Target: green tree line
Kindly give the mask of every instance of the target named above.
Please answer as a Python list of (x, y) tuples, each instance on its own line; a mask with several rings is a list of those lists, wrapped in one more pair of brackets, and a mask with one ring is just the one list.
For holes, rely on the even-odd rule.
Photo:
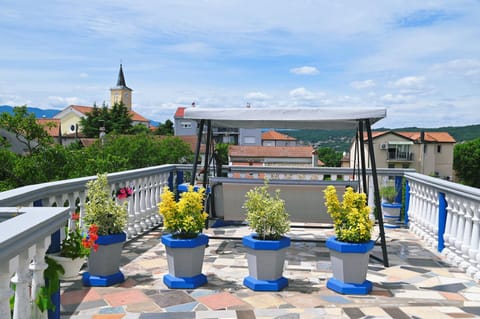
[[(26, 150), (24, 154), (19, 154), (11, 151), (9, 143), (3, 138), (0, 144), (0, 191), (38, 183), (95, 175), (101, 173), (122, 171), (164, 164), (181, 163), (191, 163), (193, 159), (193, 154), (189, 145), (179, 138), (172, 136), (170, 130), (173, 126), (166, 122), (162, 127), (162, 132), (168, 135), (158, 136), (158, 129), (152, 133), (146, 128), (133, 130), (134, 124), (127, 127), (112, 125), (103, 138), (88, 146), (84, 146), (77, 142), (64, 146), (54, 143), (53, 139), (48, 135), (43, 126), (37, 123), (33, 114), (28, 114), (25, 106), (15, 108), (13, 114), (5, 113), (0, 114), (0, 128), (13, 134)], [(95, 123), (92, 118), (100, 116), (96, 113), (88, 115), (86, 120)], [(98, 137), (98, 128), (94, 135)], [(105, 119), (105, 114), (99, 114)]]

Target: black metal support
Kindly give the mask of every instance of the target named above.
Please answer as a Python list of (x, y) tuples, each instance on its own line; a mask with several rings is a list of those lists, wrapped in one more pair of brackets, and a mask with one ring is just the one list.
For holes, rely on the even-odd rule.
[(212, 132), (211, 121), (207, 119), (207, 129), (206, 144), (205, 157), (204, 161), (203, 176), (202, 185), (205, 189), (206, 188), (208, 175), (209, 163), (209, 156), (211, 145), (212, 136)]
[(368, 141), (369, 156), (371, 165), (372, 176), (374, 189), (374, 200), (375, 206), (377, 210), (378, 216), (378, 220), (379, 228), (381, 243), (383, 259), (383, 263), (385, 267), (389, 267), (388, 257), (385, 236), (383, 217), (381, 209), (381, 204), (376, 166), (373, 144), (370, 121), (368, 118), (365, 123), (367, 133)]
[(367, 199), (368, 197), (368, 188), (367, 181), (366, 164), (365, 160), (364, 139), (364, 134), (363, 121), (359, 121), (358, 139), (358, 143), (357, 144), (360, 151), (361, 162), (362, 176), (362, 189), (367, 195)]
[(202, 140), (203, 131), (205, 120), (200, 120), (200, 121), (197, 134), (197, 142), (194, 160), (192, 171), (192, 174), (190, 183), (191, 185), (195, 185), (196, 174), (198, 161), (200, 154), (200, 148)]

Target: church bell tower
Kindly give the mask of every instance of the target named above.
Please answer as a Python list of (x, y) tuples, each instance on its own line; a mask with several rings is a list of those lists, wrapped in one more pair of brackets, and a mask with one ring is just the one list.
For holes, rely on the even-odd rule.
[(117, 81), (116, 86), (110, 89), (111, 93), (110, 100), (110, 105), (114, 105), (116, 103), (122, 102), (128, 110), (132, 110), (132, 89), (126, 86), (126, 84), (122, 66), (120, 63), (120, 68)]

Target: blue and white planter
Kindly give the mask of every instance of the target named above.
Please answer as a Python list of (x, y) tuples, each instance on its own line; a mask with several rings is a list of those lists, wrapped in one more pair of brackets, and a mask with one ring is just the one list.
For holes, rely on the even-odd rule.
[(247, 257), (249, 272), (249, 276), (245, 277), (243, 283), (245, 286), (255, 291), (279, 291), (288, 286), (288, 279), (282, 276), (286, 252), (291, 242), (289, 237), (283, 237), (279, 240), (262, 240), (256, 239), (257, 235), (254, 233), (243, 237), (242, 242), (247, 249)]
[(119, 269), (123, 247), (123, 244), (126, 240), (126, 234), (123, 233), (109, 235), (99, 236), (96, 242), (99, 245), (96, 253), (92, 247), (92, 251), (88, 258), (88, 272), (85, 272), (82, 276), (82, 281), (85, 286), (98, 286), (103, 287), (112, 285), (123, 282), (125, 278), (123, 274)]
[(383, 225), (387, 228), (399, 228), (400, 217), (402, 205), (401, 203), (393, 203), (383, 202), (381, 205), (382, 208), (383, 220), (385, 224)]
[(327, 281), (327, 288), (339, 293), (344, 294), (361, 295), (368, 294), (372, 289), (372, 283), (366, 279), (368, 269), (369, 253), (374, 247), (374, 240), (363, 243), (350, 243), (338, 241), (335, 236), (327, 238), (326, 245), (330, 250), (330, 254), (332, 266), (333, 277)]
[(202, 272), (202, 268), (206, 244), (207, 246), (209, 239), (208, 235), (200, 234), (195, 238), (189, 239), (176, 239), (170, 234), (162, 235), (161, 240), (166, 248), (167, 258), (169, 273), (163, 276), (163, 281), (167, 287), (177, 289), (192, 289), (203, 285), (207, 282), (207, 278)]

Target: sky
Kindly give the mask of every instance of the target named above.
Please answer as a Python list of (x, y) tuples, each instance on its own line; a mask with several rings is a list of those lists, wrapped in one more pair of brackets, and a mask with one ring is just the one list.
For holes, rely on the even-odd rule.
[(70, 1), (0, 0), (0, 105), (25, 105), (47, 109), (62, 109), (72, 104), (83, 105), (109, 103), (110, 89), (116, 85), (119, 67), (122, 62), (127, 86), (133, 89), (133, 110), (150, 119), (160, 122), (173, 118), (176, 108), (195, 102), (197, 107), (211, 108), (242, 107), (250, 104), (252, 108), (320, 107), (386, 107), (387, 116), (373, 126), (393, 128), (411, 126), (430, 128), (480, 124), (480, 2), (476, 0), (427, 1), (409, 0), (370, 1), (284, 0), (134, 0)]

